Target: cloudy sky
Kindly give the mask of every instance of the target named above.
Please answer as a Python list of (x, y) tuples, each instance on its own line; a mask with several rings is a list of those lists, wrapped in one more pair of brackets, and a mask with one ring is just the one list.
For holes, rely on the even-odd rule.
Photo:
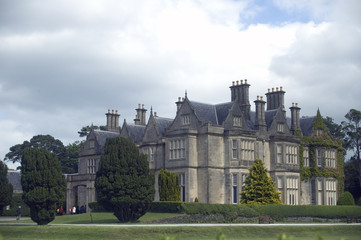
[(301, 115), (314, 115), (319, 107), (322, 116), (329, 116), (339, 123), (350, 108), (361, 110), (360, 92), (361, 84), (361, 1), (357, 0), (202, 0), (156, 0), (152, 1), (92, 0), (26, 0), (0, 0), (0, 159), (4, 158), (10, 147), (39, 134), (49, 134), (68, 144), (80, 139), (76, 131), (87, 125), (105, 125), (105, 114), (108, 109), (116, 109), (120, 112), (121, 124), (125, 118), (129, 124), (133, 121), (138, 103), (144, 104), (149, 111), (151, 107), (161, 116), (174, 118), (176, 108), (174, 102), (187, 91), (189, 100), (210, 103), (230, 102), (230, 85), (236, 80), (247, 79), (250, 84), (250, 100), (252, 104), (258, 95), (263, 96), (269, 88), (282, 86), (286, 92), (285, 101), (287, 110), (294, 101), (301, 107)]

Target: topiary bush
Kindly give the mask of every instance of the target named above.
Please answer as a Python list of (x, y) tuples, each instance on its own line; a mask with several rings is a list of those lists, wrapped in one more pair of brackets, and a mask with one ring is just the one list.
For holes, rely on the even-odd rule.
[(351, 193), (346, 191), (347, 192), (342, 193), (339, 197), (337, 203), (337, 205), (355, 205), (355, 202), (353, 197)]

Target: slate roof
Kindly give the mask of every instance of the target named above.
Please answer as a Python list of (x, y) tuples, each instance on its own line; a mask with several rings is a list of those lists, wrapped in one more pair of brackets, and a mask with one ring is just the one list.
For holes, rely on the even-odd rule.
[(265, 111), (265, 118), (267, 127), (270, 128), (272, 124), (274, 118), (278, 110), (276, 109), (272, 110), (269, 110)]
[(21, 173), (18, 171), (8, 171), (7, 173), (7, 177), (9, 181), (12, 185), (13, 187), (13, 191), (22, 191), (21, 178)]
[(114, 138), (120, 136), (120, 133), (108, 131), (96, 130), (94, 130), (94, 133), (97, 139), (99, 145), (104, 146), (107, 138)]
[(233, 103), (231, 102), (223, 103), (214, 105), (212, 104), (207, 104), (193, 101), (189, 101), (194, 110), (195, 109), (197, 115), (202, 122), (209, 122), (214, 125), (222, 125), (223, 123), (226, 119), (231, 108)]
[(130, 138), (136, 143), (140, 143), (143, 137), (145, 132), (146, 126), (143, 125), (127, 124), (127, 128), (130, 135)]
[(303, 136), (310, 136), (312, 134), (313, 126), (313, 122), (315, 121), (316, 117), (317, 116), (312, 116), (314, 117), (304, 117), (300, 118), (300, 125)]
[(161, 136), (163, 136), (166, 128), (168, 128), (174, 120), (174, 119), (159, 117), (154, 117), (155, 124), (158, 132)]

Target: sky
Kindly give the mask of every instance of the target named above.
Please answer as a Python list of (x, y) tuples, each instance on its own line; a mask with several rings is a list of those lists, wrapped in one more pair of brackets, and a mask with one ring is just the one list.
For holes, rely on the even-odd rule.
[[(301, 109), (301, 116), (314, 116), (319, 108), (322, 115), (332, 117), (337, 124), (345, 120), (344, 115), (352, 108), (361, 110), (360, 92), (361, 86), (361, 0), (213, 0), (136, 0), (132, 1), (114, 0), (26, 0), (0, 0), (0, 160), (4, 158), (10, 147), (40, 134), (49, 134), (62, 141), (66, 145), (84, 139), (79, 137), (77, 132), (85, 125), (106, 125), (105, 113), (110, 109), (119, 110), (121, 126), (125, 118), (128, 123), (133, 123), (138, 105), (144, 103), (149, 115), (151, 107), (159, 116), (174, 118), (176, 113), (176, 101), (187, 93), (189, 100), (213, 104), (229, 102), (231, 97), (229, 86), (235, 81), (246, 79), (250, 85), (250, 96), (251, 110), (255, 110), (253, 102), (259, 96), (265, 96), (269, 88), (283, 87), (285, 94), (285, 107), (287, 111), (294, 101)], [(16, 166), (8, 163), (9, 168)]]

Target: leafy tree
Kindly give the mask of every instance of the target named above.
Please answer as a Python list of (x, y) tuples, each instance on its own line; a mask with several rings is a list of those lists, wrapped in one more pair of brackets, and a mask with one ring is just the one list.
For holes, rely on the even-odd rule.
[(96, 175), (95, 185), (97, 193), (97, 200), (104, 208), (113, 212), (120, 222), (124, 222), (135, 221), (145, 214), (149, 207), (153, 199), (154, 191), (154, 178), (149, 171), (149, 164), (146, 155), (140, 154), (138, 149), (133, 143), (126, 139), (121, 137), (115, 138), (107, 138), (104, 150), (104, 155), (102, 155), (99, 165), (99, 169)]
[(91, 130), (92, 129), (96, 129), (105, 130), (103, 131), (107, 130), (106, 126), (100, 126), (90, 125), (92, 126), (88, 126), (82, 127), (82, 128), (79, 132), (78, 130), (79, 137), (83, 137), (88, 135)]
[(346, 191), (347, 192), (343, 192), (339, 197), (337, 203), (337, 205), (355, 205), (355, 202), (353, 197), (351, 193)]
[(44, 149), (54, 154), (59, 158), (63, 158), (65, 154), (65, 148), (62, 142), (58, 139), (56, 139), (50, 135), (36, 135), (38, 136), (34, 136), (29, 140), (31, 141), (25, 141), (21, 144), (13, 145), (15, 146), (10, 147), (10, 152), (6, 154), (5, 159), (6, 160), (14, 162), (12, 163), (18, 162), (20, 163), (22, 159), (24, 152), (25, 148), (39, 148)]
[(343, 138), (344, 140), (345, 134), (342, 130), (342, 125), (340, 124), (335, 123), (331, 117), (325, 116), (327, 117), (323, 118), (323, 121), (330, 133), (333, 139), (341, 140), (342, 142)]
[(158, 178), (159, 191), (160, 201), (180, 201), (181, 199), (181, 191), (179, 183), (179, 176), (176, 174), (165, 169), (161, 169)]
[(249, 170), (249, 174), (246, 179), (241, 194), (241, 204), (282, 204), (280, 197), (280, 192), (277, 191), (273, 181), (267, 174), (267, 170), (264, 165), (263, 161), (260, 159), (256, 159), (253, 165)]
[(358, 167), (359, 175), (359, 182), (361, 185), (361, 161), (360, 157), (361, 145), (361, 112), (357, 110), (353, 109), (350, 109), (348, 113), (344, 117), (348, 120), (342, 122), (342, 129), (345, 134), (345, 147), (349, 150), (353, 150), (354, 154), (354, 158)]
[(10, 147), (10, 152), (5, 155), (5, 160), (15, 162), (21, 162), (22, 157), (26, 148), (37, 148), (44, 149), (50, 152), (55, 154), (58, 158), (60, 162), (62, 168), (62, 172), (67, 174), (72, 173), (77, 173), (78, 164), (77, 166), (78, 159), (78, 155), (79, 149), (81, 145), (81, 142), (77, 141), (64, 147), (63, 143), (58, 139), (56, 139), (50, 135), (38, 135), (31, 138), (30, 141), (25, 141), (21, 144), (13, 145), (15, 146)]
[(12, 197), (13, 191), (13, 186), (9, 182), (7, 176), (8, 169), (5, 163), (0, 160), (0, 215), (2, 215), (4, 207), (11, 204)]
[(77, 173), (78, 171), (78, 160), (79, 150), (83, 142), (75, 141), (75, 142), (66, 146), (65, 147), (65, 155), (64, 157), (60, 159), (61, 166), (62, 168), (62, 172), (66, 174)]
[(54, 220), (57, 207), (64, 202), (65, 198), (66, 183), (64, 177), (61, 172), (60, 164), (56, 155), (44, 149), (36, 148), (26, 148), (24, 151), (21, 163), (21, 169), (22, 175), (21, 179), (23, 191), (23, 198), (25, 203), (29, 206), (31, 219), (39, 225), (44, 225)]
[(344, 166), (344, 173), (345, 177), (344, 186), (345, 191), (349, 191), (353, 196), (356, 200), (357, 199), (361, 197), (361, 188), (359, 180), (359, 171), (356, 159), (352, 156), (351, 159), (347, 161), (345, 161)]

